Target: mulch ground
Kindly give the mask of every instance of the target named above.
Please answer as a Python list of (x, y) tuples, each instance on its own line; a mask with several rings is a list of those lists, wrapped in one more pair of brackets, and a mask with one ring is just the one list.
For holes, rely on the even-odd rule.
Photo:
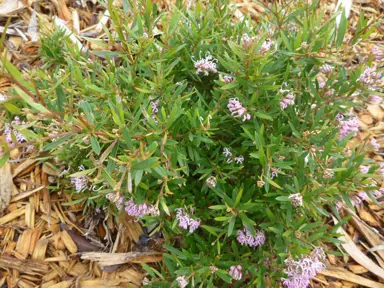
[[(147, 274), (138, 263), (145, 263), (156, 266), (162, 263), (161, 249), (156, 240), (150, 241), (145, 248), (139, 246), (139, 236), (143, 233), (141, 225), (122, 213), (118, 218), (108, 214), (108, 210), (100, 211), (89, 211), (84, 216), (82, 203), (77, 203), (77, 195), (70, 195), (50, 189), (59, 175), (47, 165), (41, 165), (31, 157), (24, 159), (23, 151), (13, 150), (10, 162), (0, 169), (0, 230), (0, 287), (48, 287), (52, 288), (77, 287), (141, 287), (146, 280)], [(107, 11), (95, 1), (73, 0), (32, 1), (0, 0), (0, 33), (4, 30), (5, 22), (10, 19), (10, 23), (5, 42), (8, 51), (7, 56), (18, 68), (26, 73), (41, 63), (37, 55), (39, 47), (39, 29), (54, 29), (53, 15), (65, 20), (68, 28), (91, 50), (97, 48), (86, 42), (81, 37), (103, 37), (101, 23), (108, 25)], [(352, 218), (339, 232), (344, 235), (344, 257), (328, 256), (329, 264), (328, 269), (313, 280), (312, 287), (357, 287), (384, 288), (384, 273), (384, 255), (383, 207), (366, 200), (357, 210), (357, 214), (345, 209), (344, 214), (351, 214)], [(375, 137), (384, 149), (384, 103), (370, 106), (359, 112), (361, 132), (351, 145), (352, 148)], [(354, 2), (351, 14), (349, 32), (353, 33), (361, 13), (374, 20), (384, 16), (384, 4), (378, 0), (359, 0)], [(256, 21), (264, 11), (262, 7), (248, 0), (238, 0), (238, 18), (247, 13)], [(384, 40), (383, 26), (379, 26), (369, 39), (355, 47), (357, 52), (369, 51), (374, 44)], [(12, 85), (7, 78), (0, 77), (0, 92), (5, 94)], [(320, 4), (327, 9), (328, 13), (333, 13), (337, 1), (324, 1)], [(171, 1), (154, 1), (165, 11), (171, 8)], [(383, 161), (384, 150), (368, 155), (377, 161)], [(384, 197), (377, 201), (384, 203)], [(117, 5), (121, 5), (121, 1), (115, 1)]]

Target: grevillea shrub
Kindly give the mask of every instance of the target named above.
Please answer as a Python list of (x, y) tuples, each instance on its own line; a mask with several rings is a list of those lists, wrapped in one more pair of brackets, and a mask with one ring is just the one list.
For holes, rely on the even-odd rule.
[(365, 146), (346, 150), (347, 141), (359, 135), (359, 123), (353, 112), (373, 96), (380, 102), (380, 75), (372, 61), (381, 55), (379, 46), (371, 55), (359, 56), (364, 62), (354, 67), (349, 65), (351, 46), (366, 38), (372, 29), (362, 15), (354, 35), (343, 41), (348, 21), (342, 13), (339, 26), (335, 24), (336, 14), (325, 19), (323, 11), (318, 10), (318, 1), (294, 1), (294, 5), (267, 6), (258, 25), (247, 18), (235, 19), (234, 7), (223, 1), (189, 3), (188, 9), (178, 1), (172, 11), (159, 13), (156, 5), (147, 0), (132, 6), (127, 0), (121, 9), (105, 2), (112, 21), (101, 39), (84, 39), (103, 50), (78, 51), (61, 30), (42, 40), (41, 52), (42, 66), (24, 77), (6, 60), (1, 63), (17, 84), (1, 101), (3, 113), (3, 164), (17, 147), (23, 153), (18, 157), (35, 157), (57, 172), (57, 179), (51, 179), (51, 188), (74, 194), (77, 203), (83, 203), (84, 209), (97, 208), (109, 214), (126, 213), (165, 237), (163, 263), (143, 266), (153, 287), (279, 287), (307, 287), (314, 276), (325, 268), (326, 256), (333, 244), (338, 244), (330, 213), (342, 221), (339, 212), (343, 204), (351, 208), (380, 194), (376, 182), (383, 172), (364, 159), (364, 152), (381, 149), (375, 139), (367, 139)]

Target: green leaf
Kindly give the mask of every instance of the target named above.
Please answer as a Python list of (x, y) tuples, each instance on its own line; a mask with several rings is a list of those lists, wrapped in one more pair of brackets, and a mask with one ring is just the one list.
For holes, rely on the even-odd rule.
[[(211, 234), (217, 237), (218, 235), (216, 231), (218, 230), (216, 227), (209, 226), (205, 225), (202, 225), (200, 226)], [(220, 230), (222, 229), (219, 229), (219, 231)]]
[(8, 160), (10, 156), (10, 152), (6, 153), (5, 156), (4, 154), (0, 160), (0, 168), (2, 168)]
[(348, 25), (348, 21), (346, 17), (345, 10), (344, 8), (340, 18), (340, 21), (337, 32), (336, 46), (339, 47), (343, 42), (345, 34), (347, 30)]
[(132, 170), (144, 170), (149, 168), (153, 168), (160, 164), (161, 163), (157, 160), (160, 158), (156, 157), (153, 157), (149, 158), (140, 162), (136, 163), (132, 166)]
[(220, 278), (226, 282), (230, 284), (231, 282), (232, 284), (232, 279), (226, 271), (220, 269), (215, 272), (219, 277)]
[(13, 114), (17, 114), (17, 115), (21, 114), (21, 110), (16, 106), (13, 104), (7, 102), (3, 103), (3, 104), (7, 110)]
[(30, 96), (26, 94), (23, 90), (16, 86), (15, 89), (15, 90), (20, 97), (29, 105), (37, 111), (41, 113), (45, 113), (49, 114), (51, 112), (39, 103), (35, 102)]
[(77, 199), (70, 202), (63, 203), (62, 205), (65, 206), (69, 206), (73, 205), (78, 204), (88, 199), (89, 198), (85, 197), (83, 198)]
[(64, 136), (60, 138), (45, 146), (44, 145), (43, 151), (45, 152), (53, 150), (53, 148), (54, 148), (62, 144), (68, 140), (73, 136), (73, 134), (69, 134), (69, 135)]
[(273, 118), (269, 115), (263, 112), (257, 111), (252, 113), (259, 118), (269, 120), (273, 120)]
[(282, 188), (275, 182), (268, 177), (265, 177), (265, 178), (269, 184), (270, 184), (276, 188), (281, 190)]
[(228, 237), (232, 235), (234, 227), (236, 221), (236, 217), (233, 216), (230, 221), (228, 227), (228, 229), (227, 233)]
[(100, 145), (96, 137), (95, 136), (91, 136), (91, 146), (93, 151), (98, 155), (99, 155), (101, 150)]
[(286, 202), (284, 201), (289, 201), (289, 196), (281, 196), (274, 198), (279, 201)]
[(223, 210), (227, 208), (227, 206), (225, 205), (215, 205), (207, 207), (210, 209), (217, 210)]

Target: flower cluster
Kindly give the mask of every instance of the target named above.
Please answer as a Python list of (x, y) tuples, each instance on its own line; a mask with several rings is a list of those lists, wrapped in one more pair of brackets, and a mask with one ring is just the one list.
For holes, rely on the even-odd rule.
[(370, 142), (370, 146), (371, 146), (373, 151), (379, 151), (380, 149), (380, 145), (374, 137)]
[(368, 99), (370, 103), (370, 104), (375, 105), (377, 105), (381, 103), (382, 101), (382, 97), (375, 95), (370, 95), (368, 98)]
[(289, 259), (285, 260), (286, 268), (284, 271), (290, 278), (283, 278), (282, 280), (284, 285), (288, 288), (307, 288), (309, 285), (312, 278), (316, 276), (320, 272), (326, 268), (325, 263), (325, 255), (323, 249), (319, 247), (314, 249), (310, 255), (302, 255), (300, 260), (296, 261)]
[(241, 280), (242, 276), (242, 266), (240, 265), (236, 265), (238, 266), (231, 266), (228, 273), (229, 273), (230, 276), (235, 280)]
[(262, 231), (257, 230), (255, 236), (252, 236), (251, 232), (245, 227), (243, 230), (237, 230), (237, 240), (241, 245), (245, 245), (251, 247), (262, 246), (265, 242), (266, 238), (264, 232)]
[(183, 208), (179, 208), (175, 210), (177, 210), (176, 217), (179, 223), (178, 224), (179, 227), (185, 229), (183, 230), (188, 230), (189, 228), (189, 232), (192, 233), (200, 226), (200, 219), (195, 219), (191, 218), (188, 214), (186, 214)]
[(213, 176), (210, 176), (206, 181), (207, 186), (210, 188), (215, 188), (217, 183), (217, 179)]
[(77, 193), (80, 193), (87, 189), (89, 181), (89, 179), (87, 176), (83, 175), (84, 176), (72, 177), (71, 178), (71, 184), (75, 186), (75, 189)]
[(150, 103), (152, 111), (152, 118), (155, 123), (158, 124), (158, 122), (155, 115), (159, 112), (159, 100), (155, 100), (157, 101), (151, 101)]
[(266, 52), (270, 50), (274, 44), (274, 42), (270, 39), (266, 39), (263, 43), (260, 49), (260, 54), (264, 56)]
[(365, 166), (363, 165), (361, 166), (360, 167), (360, 173), (365, 174), (367, 174), (369, 171), (370, 167), (369, 166)]
[(106, 196), (106, 197), (109, 201), (114, 202), (115, 205), (118, 211), (119, 209), (119, 211), (123, 208), (124, 204), (124, 199), (121, 195), (119, 198), (119, 195), (114, 193), (108, 193)]
[(279, 173), (281, 173), (281, 169), (279, 168), (272, 167), (271, 170), (271, 177), (270, 175), (271, 179), (272, 179), (278, 176)]
[(149, 205), (145, 203), (137, 204), (136, 204), (132, 198), (129, 201), (125, 202), (125, 210), (129, 216), (137, 217), (139, 218), (141, 217), (150, 215), (151, 216), (156, 216), (160, 215), (160, 212), (158, 208), (153, 205)]
[(333, 68), (329, 64), (325, 64), (320, 67), (320, 71), (324, 74), (329, 74), (331, 73)]
[(248, 112), (247, 114), (247, 109), (243, 107), (241, 102), (236, 98), (231, 98), (227, 106), (232, 116), (236, 117), (234, 118), (243, 117), (242, 121), (246, 121), (251, 119), (251, 116)]
[(218, 72), (217, 69), (216, 65), (217, 59), (216, 59), (209, 53), (207, 53), (205, 58), (201, 58), (200, 60), (196, 61), (194, 61), (194, 66), (197, 70), (196, 69), (196, 74), (198, 74), (202, 73), (207, 76), (208, 74), (209, 76), (209, 72), (216, 73)]
[(235, 78), (231, 76), (225, 75), (224, 74), (223, 79), (222, 81), (226, 84), (227, 84), (231, 83), (235, 81)]
[(371, 50), (372, 55), (373, 55), (375, 60), (382, 60), (380, 59), (384, 58), (384, 51), (380, 49), (380, 47), (376, 45), (374, 45)]
[(243, 164), (244, 159), (245, 158), (241, 155), (237, 157), (233, 157), (232, 155), (232, 151), (231, 153), (229, 148), (224, 148), (223, 151), (224, 156), (227, 158), (227, 163), (232, 163), (234, 160), (236, 164)]
[(377, 171), (383, 178), (384, 176), (384, 162), (380, 162), (382, 163), (379, 163), (379, 167), (380, 166), (378, 170)]
[(293, 94), (292, 93), (288, 93), (290, 94), (286, 95), (284, 99), (280, 102), (280, 106), (282, 110), (286, 109), (287, 107), (295, 104), (294, 100), (295, 98)]
[(5, 138), (8, 144), (12, 146), (14, 146), (16, 143), (13, 142), (12, 135), (13, 134), (17, 143), (20, 144), (24, 143), (27, 141), (25, 137), (19, 132), (15, 129), (10, 126), (13, 125), (25, 125), (25, 122), (20, 120), (20, 118), (16, 116), (12, 122), (11, 121), (11, 125), (6, 125), (4, 132)]
[(303, 206), (303, 196), (299, 193), (295, 193), (297, 194), (293, 194), (289, 196), (289, 200), (290, 200), (293, 206), (297, 208), (298, 207)]
[(241, 42), (244, 48), (247, 49), (251, 48), (255, 40), (255, 37), (249, 37), (247, 33), (246, 34), (245, 32), (241, 38)]
[(382, 74), (378, 73), (371, 68), (369, 67), (368, 66), (360, 76), (360, 78), (359, 78), (362, 83), (368, 86), (369, 85), (374, 85), (379, 83), (380, 81), (380, 79), (379, 79), (381, 75)]
[(340, 128), (339, 134), (340, 133), (339, 139), (342, 139), (348, 135), (349, 133), (354, 132), (353, 136), (357, 136), (357, 134), (359, 130), (359, 123), (357, 117), (354, 117), (348, 120), (343, 120), (340, 118), (338, 119), (341, 119), (339, 124)]
[(6, 101), (8, 99), (7, 96), (1, 93), (0, 94), (0, 101)]
[(182, 276), (178, 276), (176, 279), (176, 280), (178, 284), (179, 288), (183, 288), (187, 286), (189, 283), (185, 276), (184, 275)]

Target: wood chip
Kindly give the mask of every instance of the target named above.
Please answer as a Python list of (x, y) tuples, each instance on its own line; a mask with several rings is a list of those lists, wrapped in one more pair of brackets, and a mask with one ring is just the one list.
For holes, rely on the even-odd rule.
[(357, 274), (362, 274), (368, 272), (368, 271), (369, 270), (364, 267), (360, 265), (356, 265), (350, 264), (352, 265), (348, 265), (348, 270), (349, 270), (354, 273)]
[(78, 249), (76, 243), (75, 243), (67, 232), (68, 231), (62, 231), (61, 233), (60, 231), (60, 236), (63, 241), (65, 246), (72, 254), (76, 253)]
[[(365, 238), (372, 247), (375, 247), (381, 245), (384, 241), (377, 233), (373, 232), (371, 228), (366, 224), (359, 219), (359, 218), (352, 214), (353, 215), (351, 221), (351, 222), (354, 226)], [(377, 253), (380, 257), (383, 261), (384, 259), (384, 250), (378, 250)]]
[(376, 220), (374, 216), (363, 208), (362, 209), (358, 209), (358, 212), (361, 219), (369, 224), (373, 226), (379, 227), (380, 225), (380, 223)]
[(49, 272), (49, 266), (45, 263), (33, 260), (22, 260), (7, 256), (1, 256), (0, 259), (0, 267), (4, 269), (14, 269), (18, 271), (22, 271), (24, 273), (34, 275), (44, 275)]
[(40, 239), (37, 243), (34, 250), (32, 255), (32, 259), (36, 260), (40, 260), (41, 261), (45, 259), (46, 251), (48, 246), (49, 240), (47, 239)]
[(0, 225), (3, 225), (19, 217), (24, 214), (25, 214), (25, 208), (20, 208), (20, 209), (13, 211), (10, 213), (6, 215), (1, 218), (0, 219)]
[[(358, 263), (366, 268), (371, 272), (376, 275), (384, 279), (384, 269), (383, 269), (377, 265), (369, 258), (362, 252), (360, 250), (345, 231), (344, 231), (342, 227), (337, 228), (337, 233), (344, 235), (338, 238), (343, 242), (342, 246), (349, 255)], [(332, 216), (334, 223), (337, 224), (338, 222), (336, 218)]]
[[(126, 263), (132, 262), (139, 259), (143, 259), (143, 257), (150, 256), (157, 256), (163, 254), (159, 252), (139, 252), (117, 253), (107, 253), (89, 252), (85, 252), (81, 254), (81, 259), (94, 261), (98, 262), (102, 266), (108, 266)], [(155, 257), (151, 258), (146, 258), (147, 263), (154, 262), (158, 262), (158, 258)], [(145, 261), (140, 261), (143, 262)]]
[(11, 196), (13, 189), (13, 179), (11, 171), (11, 166), (8, 162), (6, 163), (5, 163), (3, 167), (0, 168), (0, 212), (4, 211), (8, 206), (10, 202)]
[(384, 288), (384, 284), (379, 283), (365, 278), (354, 274), (351, 272), (343, 268), (339, 267), (327, 267), (327, 271), (320, 272), (320, 274), (331, 277), (343, 280), (357, 284), (370, 288)]

